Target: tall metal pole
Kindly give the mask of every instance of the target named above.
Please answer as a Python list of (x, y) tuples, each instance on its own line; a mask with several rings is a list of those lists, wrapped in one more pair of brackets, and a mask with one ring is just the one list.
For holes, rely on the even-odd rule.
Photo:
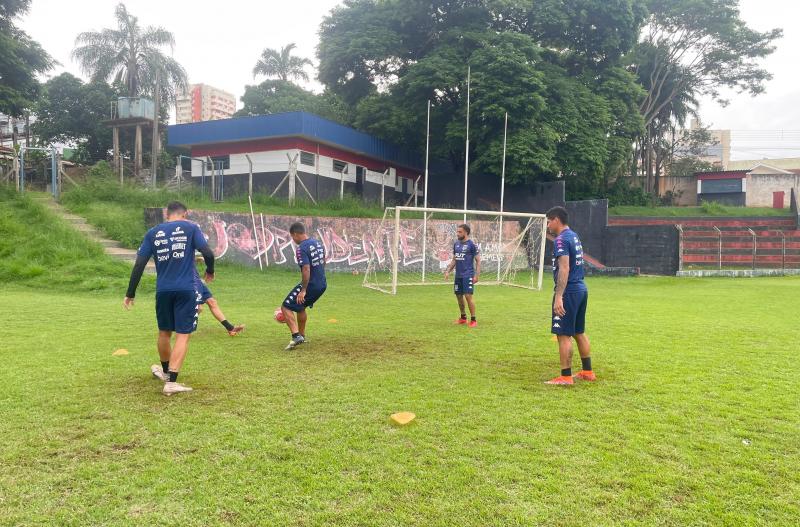
[[(429, 99), (427, 103), (427, 115), (426, 138), (425, 168), (424, 179), (424, 197), (423, 204), (425, 209), (428, 207), (428, 190), (429, 168), (429, 149), (431, 101)], [(422, 243), (422, 252), (423, 256), (422, 265), (422, 282), (425, 284), (427, 256), (427, 219), (428, 215), (427, 210), (425, 210), (423, 216)]]
[(158, 136), (158, 126), (160, 110), (160, 69), (156, 68), (156, 78), (154, 100), (155, 107), (154, 111), (153, 128), (151, 158), (151, 171), (152, 187), (155, 188), (157, 183), (157, 162), (159, 146)]
[[(467, 101), (466, 124), (465, 171), (464, 198), (464, 210), (468, 210), (468, 203), (467, 199), (468, 195), (468, 179), (469, 157), (469, 124), (470, 102), (470, 85), (471, 67), (468, 65), (467, 90)], [(466, 223), (466, 214), (464, 214), (464, 223)]]
[[(507, 136), (508, 112), (505, 113), (504, 133), (502, 163), (501, 178), (500, 201), (500, 212), (504, 213), (504, 188), (505, 178), (506, 156)], [(501, 214), (499, 221), (498, 248), (498, 256), (502, 256), (502, 244), (503, 222), (503, 217)], [(497, 268), (498, 283), (500, 280), (500, 275), (502, 262), (498, 257), (498, 270)]]

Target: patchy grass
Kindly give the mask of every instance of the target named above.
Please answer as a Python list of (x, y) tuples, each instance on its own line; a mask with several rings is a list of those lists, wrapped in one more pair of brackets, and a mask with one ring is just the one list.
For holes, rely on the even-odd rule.
[(744, 207), (726, 206), (715, 203), (709, 203), (696, 207), (657, 207), (623, 206), (609, 207), (609, 214), (615, 216), (652, 216), (656, 217), (715, 216), (748, 217), (761, 216), (791, 216), (791, 209), (778, 209), (762, 207)]
[[(133, 312), (121, 310), (123, 290), (99, 293), (8, 286), (0, 289), (0, 305), (8, 306), (2, 328), (3, 374), (0, 467), (0, 525), (252, 525), (325, 526), (732, 525), (793, 525), (800, 512), (796, 496), (800, 495), (800, 389), (792, 373), (797, 348), (796, 299), (800, 293), (800, 279), (590, 278), (589, 326), (599, 382), (564, 388), (541, 384), (558, 372), (557, 355), (549, 334), (549, 293), (478, 286), (479, 325), (475, 330), (450, 324), (458, 312), (449, 287), (405, 288), (396, 298), (361, 288), (358, 277), (331, 273), (329, 291), (310, 313), (309, 344), (294, 353), (281, 351), (288, 339), (286, 328), (270, 319), (273, 309), (297, 280), (296, 272), (265, 272), (222, 265), (211, 288), (229, 320), (248, 324), (245, 334), (232, 340), (205, 310), (180, 378), (196, 391), (165, 399), (147, 367), (156, 360), (152, 294), (139, 294)], [(401, 409), (417, 413), (416, 421), (404, 429), (389, 425), (388, 415)], [(116, 348), (128, 348), (129, 356), (111, 356)]]

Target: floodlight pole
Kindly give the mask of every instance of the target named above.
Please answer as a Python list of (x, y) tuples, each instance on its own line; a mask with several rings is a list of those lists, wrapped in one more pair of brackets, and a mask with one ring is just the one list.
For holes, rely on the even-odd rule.
[(160, 115), (160, 72), (159, 68), (156, 68), (155, 91), (154, 96), (155, 102), (153, 125), (153, 129), (151, 155), (151, 169), (152, 187), (155, 189), (157, 185), (157, 160), (159, 151), (158, 128), (158, 124)]
[[(505, 113), (504, 132), (501, 177), (500, 202), (500, 213), (504, 213), (504, 189), (505, 179), (506, 157), (507, 136), (508, 116), (508, 112)], [(498, 254), (502, 256), (502, 243), (503, 221), (503, 216), (501, 215), (499, 221), (498, 248)], [(498, 282), (500, 281), (501, 263), (498, 260), (498, 267), (497, 271), (498, 275)]]
[(248, 195), (252, 197), (253, 189), (253, 164), (249, 154), (244, 154), (247, 160), (249, 165), (248, 188)]
[[(429, 168), (429, 149), (430, 127), (430, 118), (431, 102), (429, 98), (427, 102), (427, 116), (426, 139), (425, 165), (424, 184), (424, 197), (423, 202), (424, 208), (428, 208), (428, 190)], [(427, 254), (426, 250), (427, 242), (427, 210), (423, 217), (423, 244), (422, 251), (423, 255), (422, 268), (422, 282), (425, 283)]]
[[(468, 65), (467, 90), (467, 101), (466, 124), (465, 171), (464, 198), (464, 210), (468, 210), (468, 203), (467, 199), (468, 195), (468, 179), (469, 157), (469, 124), (470, 102), (470, 87), (471, 67)], [(464, 223), (466, 223), (467, 218), (465, 213), (464, 218)]]

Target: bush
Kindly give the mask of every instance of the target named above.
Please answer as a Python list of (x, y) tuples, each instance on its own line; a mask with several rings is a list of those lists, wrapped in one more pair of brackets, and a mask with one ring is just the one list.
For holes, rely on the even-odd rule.
[(632, 187), (625, 179), (618, 178), (610, 188), (605, 193), (604, 197), (609, 200), (609, 207), (624, 206), (654, 206), (652, 197), (642, 189), (638, 187)]

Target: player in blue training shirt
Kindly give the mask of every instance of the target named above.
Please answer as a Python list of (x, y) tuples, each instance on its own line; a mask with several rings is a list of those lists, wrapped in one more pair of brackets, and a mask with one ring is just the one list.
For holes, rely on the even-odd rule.
[(234, 325), (229, 322), (219, 307), (217, 302), (210, 290), (201, 279), (195, 267), (194, 272), (194, 282), (198, 315), (202, 310), (202, 305), (207, 304), (212, 314), (223, 326), (231, 337), (236, 336), (245, 329), (245, 325)]
[[(161, 364), (151, 366), (151, 374), (165, 382), (162, 392), (166, 395), (193, 390), (176, 381), (188, 349), (189, 339), (197, 324), (197, 305), (194, 278), (196, 271), (194, 257), (196, 249), (202, 254), (206, 265), (205, 282), (211, 282), (214, 277), (214, 255), (199, 227), (195, 224), (186, 220), (187, 208), (179, 202), (170, 202), (167, 207), (167, 221), (158, 225), (147, 232), (137, 254), (123, 306), (128, 310), (133, 306), (135, 293), (145, 267), (150, 258), (154, 257), (157, 275), (156, 300), (156, 315), (159, 331), (157, 343)], [(174, 346), (170, 345), (173, 331), (176, 335)]]
[(444, 273), (445, 280), (449, 278), (449, 274), (455, 267), (455, 276), (454, 289), (460, 310), (460, 317), (455, 323), (460, 324), (467, 324), (465, 301), (469, 309), (471, 317), (469, 327), (477, 327), (475, 302), (473, 298), (474, 290), (474, 285), (478, 282), (480, 273), (480, 249), (469, 237), (471, 230), (468, 224), (463, 224), (458, 226), (456, 234), (458, 238), (453, 247), (453, 258)]
[(308, 237), (303, 223), (297, 222), (290, 226), (289, 231), (293, 241), (297, 246), (296, 251), (296, 259), (301, 271), (301, 282), (289, 292), (281, 307), (283, 315), (292, 335), (292, 339), (285, 349), (290, 351), (305, 342), (305, 330), (307, 319), (306, 308), (311, 308), (314, 304), (324, 293), (327, 287), (325, 272), (325, 248), (318, 240)]
[(585, 317), (588, 300), (588, 290), (584, 282), (584, 268), (582, 244), (577, 234), (569, 228), (567, 211), (562, 207), (554, 207), (546, 213), (548, 232), (555, 237), (553, 244), (552, 260), (555, 289), (552, 306), (551, 332), (557, 336), (561, 366), (561, 375), (547, 382), (547, 384), (572, 385), (573, 379), (571, 367), (573, 350), (572, 345), (573, 337), (577, 343), (583, 369), (574, 377), (592, 382), (596, 379), (591, 363), (589, 338), (585, 335)]

